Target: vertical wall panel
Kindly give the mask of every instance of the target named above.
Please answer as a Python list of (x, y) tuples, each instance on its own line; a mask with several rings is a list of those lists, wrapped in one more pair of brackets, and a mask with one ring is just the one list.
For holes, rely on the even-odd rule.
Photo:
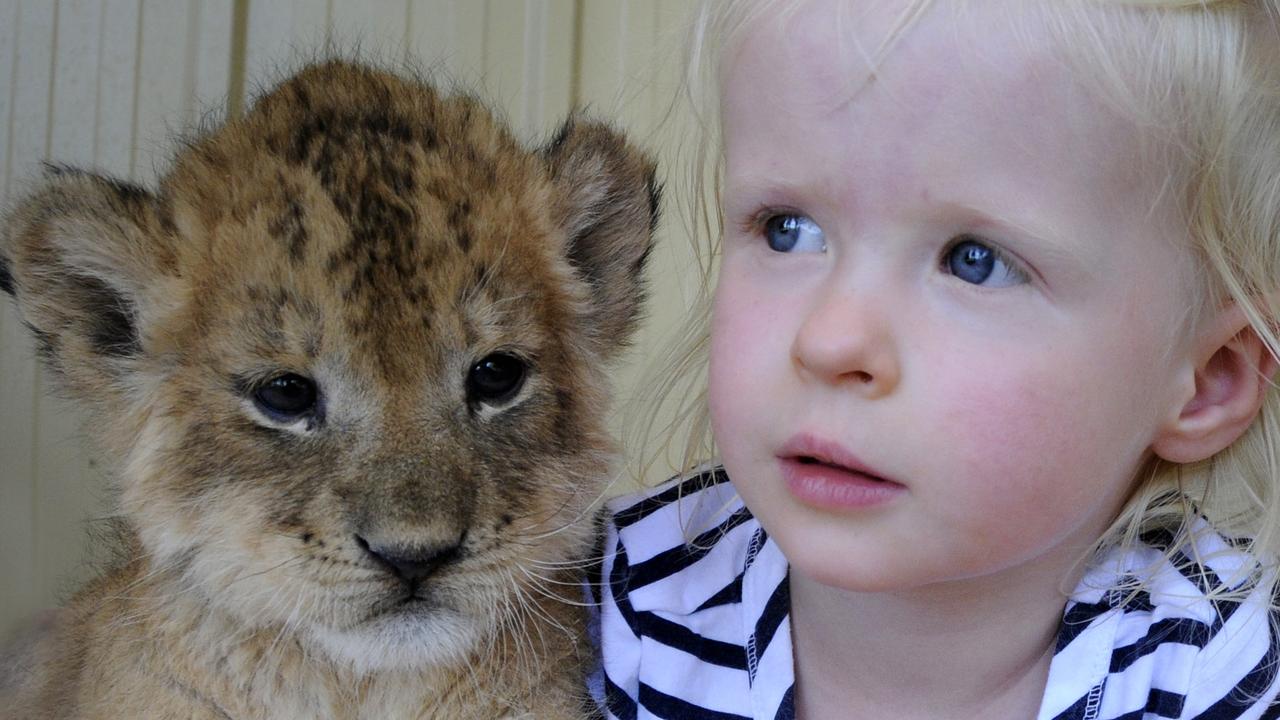
[(50, 161), (81, 167), (91, 165), (95, 162), (95, 124), (98, 68), (96, 64), (84, 62), (85, 58), (99, 57), (100, 31), (103, 6), (96, 0), (58, 0), (58, 34), (53, 73), (52, 113), (50, 119)]
[[(682, 145), (697, 137), (686, 113), (673, 112), (683, 69), (684, 30), (692, 4), (681, 0), (591, 0), (583, 4), (577, 74), (580, 101), (594, 116), (605, 118), (626, 129), (633, 140), (653, 152), (658, 159), (660, 176), (665, 183), (664, 210), (655, 251), (651, 254), (647, 274), (650, 291), (649, 309), (633, 347), (647, 352), (632, 351), (618, 372), (612, 428), (627, 444), (630, 454), (651, 453), (655, 446), (637, 447), (634, 429), (625, 422), (649, 410), (650, 397), (641, 391), (655, 363), (666, 363), (671, 333), (692, 305), (701, 280), (687, 235), (687, 204), (679, 202), (685, 190)], [(646, 482), (657, 482), (675, 472), (674, 458), (664, 458), (650, 469)], [(674, 408), (666, 404), (659, 419), (659, 426), (672, 422)]]
[(194, 73), (188, 62), (189, 28), (191, 5), (189, 1), (144, 0), (142, 6), (138, 87), (143, 90), (136, 95), (135, 133), (131, 175), (135, 180), (148, 185), (153, 184), (166, 167), (173, 142), (189, 121), (189, 92), (194, 83)]
[(527, 134), (528, 130), (527, 104), (528, 90), (524, 85), (525, 73), (525, 59), (529, 53), (528, 42), (537, 40), (526, 36), (527, 3), (505, 3), (500, 0), (486, 0), (487, 11), (484, 42), (484, 62), (481, 82), (487, 98), (498, 104), (519, 132)]
[(193, 67), (194, 81), (191, 89), (194, 120), (207, 118), (213, 122), (224, 118), (230, 84), (230, 47), (233, 29), (234, 0), (195, 0), (192, 13), (193, 25), (190, 39), (192, 51), (188, 61)]
[[(666, 351), (672, 331), (682, 326), (708, 278), (702, 274), (703, 263), (694, 251), (688, 232), (695, 222), (690, 213), (694, 190), (689, 181), (691, 171), (688, 165), (697, 142), (704, 137), (695, 122), (681, 90), (685, 65), (686, 31), (694, 5), (683, 0), (657, 0), (648, 47), (633, 46), (631, 52), (635, 61), (648, 63), (651, 69), (648, 81), (640, 83), (644, 93), (638, 101), (650, 108), (652, 124), (642, 136), (659, 155), (666, 185), (666, 213), (654, 255), (655, 273), (651, 275), (658, 300), (652, 308), (653, 320), (645, 328), (645, 344)], [(668, 449), (668, 454), (648, 469), (648, 476), (636, 479), (651, 485), (680, 470), (679, 450)], [(678, 438), (691, 431), (687, 421), (676, 421), (675, 411), (685, 398), (668, 398), (659, 415), (659, 425), (668, 425)], [(705, 391), (705, 375), (682, 379), (678, 390), (691, 396)], [(650, 369), (653, 363), (670, 360), (663, 356), (636, 357), (637, 368)], [(648, 454), (656, 448), (635, 448)], [(623, 408), (624, 412), (634, 416), (635, 409)], [(627, 108), (622, 113), (629, 117), (634, 110)]]
[[(7, 578), (0, 586), (0, 607), (5, 608), (8, 622), (50, 600), (40, 590), (36, 561), (39, 529), (36, 522), (35, 465), (36, 430), (39, 420), (38, 399), (40, 391), (32, 345), (9, 302), (5, 301), (5, 335), (0, 343), (0, 397), (4, 402), (0, 418), (0, 463), (5, 481), (0, 496), (0, 540), (5, 551), (0, 553), (0, 577)], [(12, 14), (14, 31), (9, 116), (7, 131), (7, 191), (10, 196), (21, 191), (24, 179), (29, 177), (46, 154), (55, 28), (55, 5), (41, 0), (26, 0)]]
[[(174, 135), (192, 127), (198, 111), (222, 106), (230, 80), (233, 0), (185, 0), (179, 3), (131, 0), (0, 1), (0, 148), (0, 189), (12, 200), (39, 172), (42, 159), (96, 169), (150, 183), (167, 163)], [(107, 514), (106, 483), (83, 436), (78, 411), (70, 402), (54, 398), (35, 364), (33, 346), (11, 303), (5, 298), (0, 313), (0, 549), (0, 635), (29, 613), (57, 601), (82, 580), (87, 521)]]
[(526, 64), (525, 85), (529, 92), (525, 124), (535, 139), (540, 139), (559, 125), (572, 109), (575, 100), (572, 96), (573, 89), (575, 25), (575, 7), (571, 0), (538, 0), (527, 5), (526, 22)]
[(98, 70), (98, 99), (96, 107), (96, 123), (95, 162), (103, 171), (122, 177), (128, 177), (131, 169), (133, 135), (139, 56), (138, 34), (140, 26), (141, 0), (105, 0), (100, 36)]
[[(7, 197), (10, 113), (12, 109), (13, 92), (16, 81), (16, 36), (19, 5), (17, 0), (0, 0), (0, 208), (4, 208)], [(0, 311), (0, 344), (12, 344), (6, 332), (13, 325), (10, 313)], [(3, 499), (4, 470), (0, 464), (0, 499)], [(3, 410), (3, 396), (0, 396), (0, 410)], [(5, 457), (0, 450), (0, 461)], [(0, 529), (0, 541), (4, 537)]]
[(571, 101), (572, 73), (571, 63), (574, 21), (574, 4), (568, 0), (529, 0), (519, 3), (490, 0), (485, 37), (485, 62), (482, 82), (487, 95), (504, 110), (518, 133), (527, 139), (535, 139), (550, 132), (568, 110)]
[(0, 0), (0, 201), (7, 197), (8, 180), (9, 132), (15, 90), (17, 81), (16, 42), (19, 19), (19, 0)]
[[(44, 392), (39, 399), (35, 469), (35, 508), (37, 585), (44, 597), (55, 597), (67, 581), (67, 571), (80, 561), (85, 529), (82, 519), (100, 512), (97, 502), (101, 483), (91, 468), (88, 448), (82, 437), (79, 415), (70, 403), (53, 395), (52, 382), (42, 373)], [(59, 0), (57, 7), (57, 30), (52, 80), (52, 99), (49, 118), (49, 161), (80, 167), (92, 166), (95, 158), (95, 110), (97, 98), (97, 66), (83, 59), (98, 57), (102, 5), (95, 0)]]
[(488, 4), (482, 1), (450, 0), (410, 0), (408, 30), (409, 52), (426, 67), (439, 69), (455, 79), (467, 83), (478, 83), (483, 72), (485, 55), (484, 31)]
[(651, 70), (637, 48), (651, 48), (654, 36), (653, 22), (656, 4), (650, 0), (639, 2), (615, 1), (584, 3), (579, 68), (580, 100), (597, 114), (621, 119), (631, 131), (649, 130), (653, 123), (652, 111), (639, 100), (645, 95), (640, 83), (650, 83), (652, 78), (643, 77), (645, 70)]
[[(0, 584), (0, 632), (21, 611), (36, 605), (38, 598), (30, 580), (34, 569), (34, 520), (31, 516), (34, 500), (34, 486), (30, 477), (33, 440), (29, 428), (34, 407), (33, 378), (21, 372), (32, 367), (23, 329), (11, 304), (0, 294), (0, 371), (0, 549), (0, 577), (13, 579)], [(7, 206), (11, 127), (17, 86), (17, 35), (20, 23), (19, 0), (0, 0), (0, 208)]]
[(27, 179), (39, 171), (39, 163), (46, 155), (49, 126), (56, 3), (37, 0), (23, 0), (18, 12), (13, 105), (11, 112), (12, 123), (9, 129), (9, 193), (15, 190), (15, 184)]
[(250, 0), (245, 45), (245, 96), (241, 101), (248, 101), (279, 80), (302, 59), (312, 57), (324, 48), (328, 40), (328, 28), (331, 3), (327, 0)]
[(408, 0), (366, 0), (358, 3), (337, 1), (332, 8), (329, 29), (330, 35), (339, 47), (346, 48), (358, 46), (372, 57), (388, 61), (400, 60), (405, 55), (408, 26)]

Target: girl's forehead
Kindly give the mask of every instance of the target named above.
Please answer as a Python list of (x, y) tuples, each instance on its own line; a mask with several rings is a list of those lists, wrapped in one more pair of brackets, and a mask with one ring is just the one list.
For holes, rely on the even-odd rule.
[(1166, 145), (1143, 131), (1133, 115), (1116, 106), (1098, 89), (1103, 83), (1065, 48), (1064, 29), (1052, 23), (1065, 19), (1040, 7), (1048, 0), (960, 0), (923, 4), (912, 0), (806, 0), (773, 17), (761, 15), (741, 31), (722, 68), (722, 117), (727, 145), (733, 144), (735, 126), (743, 123), (815, 127), (822, 121), (838, 116), (843, 132), (833, 121), (831, 143), (865, 153), (875, 131), (885, 130), (886, 152), (910, 157), (919, 137), (944, 138), (963, 146), (980, 147), (986, 142), (1002, 147), (1006, 154), (1048, 163), (1046, 171), (1058, 168), (1055, 154), (1074, 158), (1090, 154), (1119, 173), (1159, 177), (1162, 186), (1169, 174), (1163, 159)]
[(1026, 152), (1035, 155), (1053, 154), (1047, 145), (1085, 145), (1107, 157), (1137, 148), (1139, 129), (1132, 119), (1108, 106), (1077, 66), (1067, 61), (1059, 40), (1034, 8), (1038, 0), (1024, 0), (1016, 9), (998, 0), (934, 3), (913, 15), (920, 3), (909, 0), (808, 0), (773, 18), (761, 16), (739, 34), (722, 68), (725, 131), (730, 140), (739, 121), (811, 126), (838, 115), (849, 129), (842, 145), (865, 145), (864, 128), (883, 126), (882, 118), (893, 116), (892, 135), (910, 146), (912, 134), (952, 134), (961, 142), (972, 142), (985, 133), (992, 140), (1021, 138)]
[[(1041, 75), (1068, 65), (1061, 32), (1069, 14), (1054, 14), (1044, 0), (962, 0), (943, 2), (920, 0), (802, 0), (793, 4), (781, 3), (777, 13), (759, 12), (727, 42), (720, 64), (722, 81), (753, 58), (770, 66), (785, 64), (802, 72), (811, 82), (795, 85), (792, 100), (826, 104), (846, 102), (896, 64), (915, 61), (912, 68), (914, 84), (927, 93), (931, 85), (950, 82), (949, 72), (958, 65), (1030, 84), (1043, 84)], [(806, 89), (821, 89), (811, 97), (801, 96)]]

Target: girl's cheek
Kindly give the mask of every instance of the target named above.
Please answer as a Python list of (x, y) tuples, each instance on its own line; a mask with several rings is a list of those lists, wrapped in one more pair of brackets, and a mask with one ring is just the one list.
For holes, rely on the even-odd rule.
[(926, 455), (942, 461), (928, 475), (937, 478), (951, 478), (952, 492), (947, 492), (939, 511), (956, 515), (957, 526), (966, 528), (976, 542), (1018, 545), (1070, 521), (1076, 509), (1091, 505), (1090, 495), (1097, 491), (1095, 468), (1090, 467), (1095, 448), (1087, 428), (1081, 428), (1075, 393), (1037, 376), (1004, 377), (1004, 382), (981, 385), (960, 383), (944, 404), (943, 424), (931, 433), (942, 445)]
[(754, 286), (750, 279), (722, 271), (713, 304), (711, 321), (710, 360), (713, 374), (722, 369), (734, 371), (721, 373), (721, 380), (746, 384), (752, 380), (741, 375), (763, 361), (768, 353), (789, 353), (783, 322), (787, 315), (787, 309)]
[(732, 431), (733, 419), (743, 417), (743, 409), (738, 404), (743, 398), (739, 388), (752, 380), (753, 351), (758, 345), (752, 335), (753, 329), (748, 321), (750, 299), (734, 294), (732, 284), (722, 275), (713, 306), (709, 351), (708, 392), (709, 409), (714, 431), (718, 436)]

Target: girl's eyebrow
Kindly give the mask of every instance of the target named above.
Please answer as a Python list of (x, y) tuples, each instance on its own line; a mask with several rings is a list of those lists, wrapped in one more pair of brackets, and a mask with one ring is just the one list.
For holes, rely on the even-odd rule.
[(1037, 243), (1037, 250), (1052, 256), (1057, 256), (1064, 259), (1079, 258), (1078, 252), (1071, 252), (1068, 248), (1082, 249), (1080, 241), (1072, 242), (1070, 238), (1047, 226), (1030, 223), (990, 209), (964, 203), (954, 203), (953, 207), (967, 213), (980, 225), (992, 225), (1000, 229), (1011, 230), (1024, 237)]
[(1096, 276), (1096, 269), (1106, 262), (1102, 254), (1105, 245), (1083, 242), (1078, 238), (1074, 239), (1045, 224), (1037, 224), (986, 208), (964, 203), (951, 203), (952, 207), (969, 215), (978, 230), (987, 225), (998, 233), (1013, 232), (1017, 237), (1004, 238), (1014, 246), (1009, 249), (1016, 251), (1023, 249), (1033, 251), (1033, 257), (1027, 258), (1040, 268), (1055, 268), (1056, 274), (1069, 273), (1079, 280), (1089, 281)]
[[(828, 191), (831, 184), (815, 182), (807, 179), (798, 179), (779, 174), (754, 171), (749, 172), (725, 173), (723, 180), (720, 197), (730, 199), (724, 203), (728, 210), (730, 205), (773, 203), (789, 206), (840, 202), (839, 198), (832, 196)], [(743, 195), (750, 199), (744, 201)]]

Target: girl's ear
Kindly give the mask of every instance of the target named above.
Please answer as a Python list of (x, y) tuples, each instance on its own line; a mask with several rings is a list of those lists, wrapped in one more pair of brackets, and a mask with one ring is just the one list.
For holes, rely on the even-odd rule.
[(568, 260), (590, 287), (591, 299), (585, 325), (592, 348), (607, 358), (613, 358), (626, 345), (639, 320), (645, 291), (642, 272), (653, 245), (653, 234), (659, 218), (660, 191), (653, 161), (626, 141), (623, 136), (604, 125), (572, 116), (542, 152), (556, 188), (555, 218), (566, 233)]
[(100, 403), (108, 401), (110, 395), (136, 367), (142, 351), (142, 321), (148, 302), (172, 261), (153, 196), (141, 188), (104, 177), (67, 168), (50, 168), (43, 185), (16, 206), (0, 228), (0, 288), (14, 297), (22, 321), (34, 335), (43, 363), (75, 398)]
[(1181, 463), (1203, 460), (1228, 447), (1246, 431), (1258, 414), (1280, 364), (1249, 323), (1241, 309), (1233, 303), (1205, 328), (1194, 349), (1194, 389), (1189, 400), (1183, 404), (1177, 417), (1164, 427), (1151, 446), (1155, 454), (1166, 460)]

